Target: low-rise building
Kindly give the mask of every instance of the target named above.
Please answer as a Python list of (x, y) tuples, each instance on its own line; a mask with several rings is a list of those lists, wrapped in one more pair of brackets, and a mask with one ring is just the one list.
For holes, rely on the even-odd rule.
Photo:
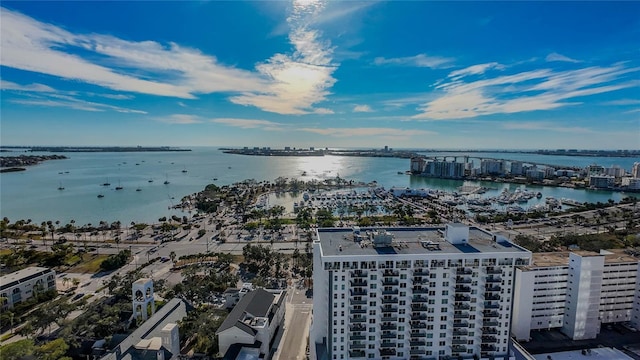
[[(640, 283), (637, 281), (640, 263), (638, 258), (618, 250), (597, 252), (581, 251), (558, 253), (534, 253), (531, 265), (517, 268), (515, 274), (513, 316), (511, 327), (512, 335), (518, 340), (529, 340), (531, 330), (558, 329), (574, 340), (591, 339), (596, 337), (602, 323), (614, 323), (634, 320), (634, 301), (640, 301)], [(635, 316), (640, 315), (640, 302), (636, 311)]]
[(640, 178), (624, 177), (621, 182), (621, 186), (626, 188), (630, 190), (640, 190)]
[(611, 187), (614, 185), (615, 181), (615, 177), (607, 175), (591, 175), (589, 178), (589, 185), (590, 187), (599, 188), (606, 188)]
[(286, 292), (282, 290), (267, 291), (263, 289), (257, 289), (244, 295), (217, 330), (216, 335), (218, 336), (219, 350), (221, 354), (227, 353), (231, 346), (239, 344), (251, 345), (260, 349), (260, 357), (269, 357), (273, 340), (284, 318)]
[(48, 268), (40, 267), (30, 267), (5, 275), (0, 278), (0, 295), (2, 298), (2, 307), (6, 309), (14, 307), (18, 303), (22, 302), (34, 296), (34, 294), (51, 290), (56, 290), (56, 286), (55, 279), (56, 275), (55, 271)]

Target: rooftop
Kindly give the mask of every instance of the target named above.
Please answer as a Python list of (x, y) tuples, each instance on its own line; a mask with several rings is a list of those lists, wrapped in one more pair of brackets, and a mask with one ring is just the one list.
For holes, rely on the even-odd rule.
[(634, 359), (623, 352), (614, 348), (607, 348), (603, 347), (601, 348), (595, 348), (584, 350), (588, 352), (586, 355), (582, 353), (582, 350), (578, 350), (543, 354), (531, 355), (537, 360), (545, 360), (549, 359), (558, 360), (573, 360), (584, 359), (595, 360), (599, 359), (614, 360), (630, 360)]
[(29, 267), (22, 269), (0, 277), (0, 289), (5, 289), (16, 285), (23, 281), (29, 280), (35, 277), (43, 275), (50, 272), (53, 273), (51, 269), (43, 267)]
[(612, 250), (607, 250), (602, 253), (582, 250), (544, 253), (533, 253), (532, 258), (531, 265), (525, 268), (531, 269), (541, 267), (568, 266), (569, 260), (569, 254), (572, 252), (583, 257), (594, 256), (605, 256), (605, 264), (637, 262), (639, 262), (640, 258), (625, 253), (624, 249), (610, 249)]
[[(434, 228), (361, 228), (362, 241), (355, 241), (352, 229), (342, 228), (324, 228), (318, 229), (318, 235), (316, 241), (320, 241), (323, 256), (381, 255), (396, 254), (433, 254), (496, 253), (512, 254), (517, 251), (528, 255), (527, 250), (509, 242), (505, 238), (498, 236), (494, 242), (494, 236), (490, 233), (475, 227), (469, 228), (469, 235), (468, 244), (452, 244), (445, 240), (443, 233), (444, 227), (436, 227)], [(390, 247), (374, 247), (369, 237), (375, 230), (380, 231), (384, 230), (390, 234), (393, 239)], [(457, 224), (453, 227), (465, 226)]]
[(235, 326), (252, 335), (256, 334), (253, 327), (261, 327), (266, 325), (266, 319), (270, 314), (270, 310), (273, 304), (280, 304), (285, 292), (275, 294), (262, 289), (257, 289), (246, 294), (242, 298), (229, 314), (217, 331), (217, 333), (224, 331)]

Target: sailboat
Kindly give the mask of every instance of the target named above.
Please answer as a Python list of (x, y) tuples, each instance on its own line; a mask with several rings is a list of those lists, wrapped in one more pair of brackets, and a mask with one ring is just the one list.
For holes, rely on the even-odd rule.
[(111, 184), (109, 182), (108, 178), (107, 178), (105, 183), (102, 184), (102, 186), (110, 186)]
[(188, 171), (187, 172), (186, 167), (184, 167), (182, 171), (182, 173), (187, 173)]
[(104, 195), (102, 194), (98, 194), (97, 197), (100, 198), (104, 198)]
[(63, 190), (66, 188), (63, 187), (61, 181), (58, 188), (58, 190)]
[(118, 186), (116, 186), (115, 190), (122, 190), (123, 188), (120, 183), (120, 179), (118, 182)]
[(165, 186), (166, 185), (170, 183), (168, 180), (168, 175), (166, 175), (166, 180), (164, 182)]

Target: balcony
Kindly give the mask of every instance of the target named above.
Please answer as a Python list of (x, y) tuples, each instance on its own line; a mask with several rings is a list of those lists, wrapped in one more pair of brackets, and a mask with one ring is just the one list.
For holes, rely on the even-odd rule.
[(470, 309), (470, 305), (465, 303), (455, 303), (454, 305), (454, 309), (457, 310), (466, 310)]
[(415, 322), (411, 322), (410, 325), (411, 329), (424, 329), (428, 326), (425, 323), (416, 321)]
[(496, 328), (492, 327), (482, 327), (481, 330), (482, 334), (494, 334), (494, 335), (498, 333), (498, 330)]
[(498, 309), (500, 308), (500, 304), (497, 303), (485, 302), (484, 307), (486, 309)]
[(500, 316), (499, 312), (493, 311), (484, 311), (483, 314), (484, 318), (496, 318)]
[(386, 289), (382, 291), (383, 296), (384, 295), (396, 295), (400, 292), (399, 291), (398, 289)]
[(353, 323), (363, 323), (367, 321), (367, 318), (365, 317), (353, 317), (349, 320)]
[(381, 326), (381, 330), (397, 330), (398, 325), (395, 323), (383, 323)]
[(471, 299), (472, 298), (468, 295), (462, 295), (459, 294), (455, 295), (455, 300), (456, 302), (463, 301), (470, 301)]
[(410, 346), (422, 346), (426, 345), (426, 342), (423, 340), (411, 340), (410, 342)]
[(485, 294), (484, 297), (485, 300), (493, 301), (501, 299), (499, 295), (495, 294)]
[(383, 298), (382, 301), (383, 304), (387, 304), (398, 303), (398, 298), (396, 297), (389, 297), (387, 298)]
[(414, 277), (413, 282), (414, 285), (419, 285), (426, 284), (430, 281), (426, 278)]
[(471, 292), (471, 287), (467, 286), (463, 286), (459, 285), (455, 287), (455, 292), (458, 293), (467, 293)]
[(381, 342), (380, 345), (381, 349), (388, 349), (390, 348), (394, 350), (394, 354), (395, 352), (395, 348), (397, 347), (397, 343), (393, 342)]
[(366, 314), (367, 312), (367, 310), (365, 309), (357, 309), (354, 308), (350, 309), (350, 314)]
[(363, 324), (353, 324), (351, 325), (350, 326), (350, 330), (353, 331), (366, 331), (366, 326)]
[(350, 299), (350, 304), (353, 305), (366, 305), (367, 303), (367, 301), (366, 300), (362, 300)]
[(470, 275), (472, 274), (472, 270), (467, 268), (458, 268), (456, 272), (457, 275)]
[(412, 290), (414, 295), (415, 294), (428, 294), (428, 289), (426, 288), (421, 288), (415, 287)]
[(411, 315), (411, 320), (426, 320), (428, 315), (424, 314), (415, 313)]
[(386, 278), (382, 280), (382, 285), (385, 286), (395, 286), (399, 285), (399, 281), (396, 279), (390, 278)]
[(463, 345), (453, 345), (452, 348), (452, 352), (465, 352), (467, 351), (467, 347)]
[(429, 276), (429, 271), (427, 269), (423, 269), (419, 268), (413, 271), (413, 275), (416, 276)]
[(397, 338), (397, 334), (394, 332), (390, 333), (382, 334), (381, 337), (383, 339), (395, 339)]
[(468, 335), (468, 330), (464, 328), (456, 328), (458, 329), (454, 329), (453, 334), (455, 336), (464, 336)]
[(487, 267), (486, 266), (485, 271), (488, 274), (497, 275), (502, 274), (502, 269), (498, 267)]
[(485, 351), (492, 352), (490, 351), (495, 351), (498, 349), (493, 345), (488, 345), (482, 344), (481, 347), (481, 351)]
[(485, 288), (485, 292), (499, 292), (501, 291), (501, 287), (499, 286), (486, 286)]
[(349, 351), (349, 354), (350, 358), (363, 358), (366, 356), (365, 351), (359, 350), (355, 350), (353, 351)]
[(388, 305), (384, 305), (382, 306), (381, 307), (381, 311), (384, 313), (398, 312), (398, 308), (397, 307), (393, 307)]
[(486, 278), (486, 283), (498, 283), (502, 282), (502, 279), (500, 277), (494, 276), (490, 276)]
[(350, 344), (349, 347), (350, 350), (364, 349), (366, 348), (366, 344), (356, 343), (352, 344)]
[(453, 327), (456, 328), (467, 328), (469, 325), (469, 323), (467, 322), (454, 322)]
[(452, 342), (452, 344), (457, 345), (465, 345), (467, 344), (467, 340), (465, 339), (453, 339)]
[(396, 352), (396, 349), (394, 348), (380, 348), (380, 355), (383, 356), (395, 356)]
[(494, 344), (498, 342), (500, 341), (495, 337), (493, 336), (482, 336), (482, 343)]
[(367, 291), (364, 289), (357, 288), (355, 289), (351, 289), (350, 291), (350, 295), (353, 296), (365, 296), (367, 295)]
[(456, 283), (470, 283), (472, 282), (471, 278), (467, 277), (463, 277), (460, 276), (456, 277)]
[(426, 311), (428, 310), (428, 306), (427, 305), (423, 303), (424, 304), (412, 304), (411, 307), (413, 311)]
[(398, 320), (398, 317), (396, 316), (385, 316), (383, 315), (381, 319), (382, 322), (394, 322)]
[(364, 335), (353, 335), (349, 337), (349, 340), (366, 340), (366, 336)]
[(470, 317), (469, 313), (465, 312), (461, 312), (459, 313), (455, 313), (454, 315), (454, 319), (465, 319)]
[(485, 320), (483, 322), (483, 326), (486, 327), (494, 327), (499, 326), (499, 322), (495, 321)]
[(424, 303), (428, 302), (428, 298), (423, 296), (413, 296), (412, 301), (414, 303)]
[(365, 278), (369, 275), (368, 274), (367, 272), (359, 271), (353, 271), (350, 273), (351, 277), (356, 278)]
[(350, 282), (351, 286), (358, 287), (365, 287), (368, 285), (367, 281), (358, 279), (359, 280), (350, 280)]
[(423, 355), (425, 354), (425, 350), (416, 349), (412, 349), (411, 351), (410, 349), (410, 355)]
[(426, 333), (422, 332), (411, 332), (410, 335), (411, 338), (424, 338), (426, 337)]
[(397, 271), (389, 270), (385, 270), (382, 275), (384, 277), (397, 277), (399, 276), (399, 272)]

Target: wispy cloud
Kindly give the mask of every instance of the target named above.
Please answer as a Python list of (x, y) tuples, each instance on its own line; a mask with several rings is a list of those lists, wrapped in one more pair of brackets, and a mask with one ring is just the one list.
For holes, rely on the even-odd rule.
[(595, 132), (591, 129), (583, 127), (570, 127), (562, 126), (548, 122), (508, 122), (502, 124), (502, 128), (508, 130), (515, 130), (538, 131), (564, 132), (571, 133), (593, 133)]
[(620, 99), (618, 100), (607, 101), (600, 104), (604, 105), (620, 106), (635, 105), (640, 105), (640, 99)]
[(46, 85), (36, 83), (27, 85), (21, 85), (16, 83), (3, 80), (0, 80), (0, 89), (3, 90), (24, 91), (27, 92), (54, 92), (54, 89)]
[(479, 75), (485, 73), (487, 70), (492, 69), (502, 70), (506, 67), (496, 62), (489, 63), (473, 65), (463, 69), (453, 71), (447, 76), (450, 78), (460, 78), (465, 76), (474, 75)]
[(554, 52), (549, 54), (548, 54), (545, 59), (548, 62), (555, 62), (557, 61), (562, 62), (579, 63), (582, 61), (574, 59), (573, 59), (564, 55)]
[(320, 31), (310, 28), (308, 24), (323, 12), (324, 2), (319, 1), (314, 3), (308, 3), (294, 2), (293, 10), (287, 20), (291, 28), (289, 35), (289, 41), (295, 51), (291, 54), (276, 54), (267, 61), (258, 65), (256, 70), (270, 82), (262, 91), (248, 92), (229, 98), (235, 104), (255, 106), (266, 111), (282, 114), (330, 113), (328, 109), (315, 109), (313, 105), (322, 102), (330, 94), (329, 90), (336, 81), (332, 75), (338, 66), (333, 61), (333, 49), (328, 41), (322, 40), (322, 35)]
[[(94, 34), (75, 34), (54, 25), (43, 23), (14, 11), (3, 8), (0, 14), (2, 35), (1, 40), (2, 53), (0, 58), (3, 66), (80, 81), (114, 90), (183, 98), (195, 98), (197, 94), (230, 91), (238, 92), (259, 90), (266, 86), (266, 81), (258, 74), (220, 64), (214, 57), (208, 56), (195, 49), (187, 48), (174, 43), (165, 45), (152, 41), (133, 42), (106, 35)], [(154, 77), (140, 77), (140, 69)], [(85, 58), (80, 55), (81, 51), (91, 54)], [(159, 79), (153, 81), (148, 78)]]
[(27, 99), (11, 99), (10, 102), (17, 104), (33, 106), (58, 107), (67, 108), (77, 110), (97, 112), (106, 111), (115, 111), (120, 113), (139, 114), (147, 114), (146, 111), (125, 108), (102, 103), (87, 101), (67, 95), (50, 93), (45, 97), (37, 96)]
[(133, 95), (117, 94), (94, 94), (97, 96), (117, 100), (129, 100), (134, 98), (134, 96)]
[(373, 111), (369, 105), (355, 105), (353, 109), (353, 112), (371, 112)]
[(466, 82), (460, 79), (453, 79), (435, 87), (444, 94), (420, 107), (421, 113), (412, 117), (416, 119), (442, 120), (468, 118), (484, 115), (554, 109), (580, 103), (567, 100), (582, 97), (638, 86), (638, 81), (625, 79), (626, 74), (639, 72), (640, 68), (625, 68), (621, 63), (607, 67), (594, 67), (556, 72), (549, 69), (534, 70), (492, 78)]
[(195, 115), (185, 114), (174, 114), (166, 116), (152, 118), (155, 120), (163, 123), (172, 124), (179, 124), (183, 125), (203, 123), (205, 121), (200, 117)]
[(378, 57), (374, 59), (374, 64), (379, 65), (393, 65), (417, 67), (425, 67), (435, 69), (452, 67), (454, 59), (445, 57), (435, 56), (429, 56), (425, 54), (418, 54), (418, 55), (407, 57), (390, 58)]
[(350, 137), (361, 136), (365, 137), (372, 136), (391, 136), (395, 137), (399, 136), (406, 137), (427, 135), (436, 133), (424, 130), (405, 130), (393, 128), (372, 128), (362, 127), (360, 128), (300, 128), (299, 131), (309, 132), (321, 135), (337, 137)]
[(254, 129), (258, 128), (272, 131), (283, 130), (283, 124), (266, 120), (253, 119), (231, 118), (217, 118), (209, 120), (210, 122), (227, 125), (227, 126), (238, 127), (244, 129)]

